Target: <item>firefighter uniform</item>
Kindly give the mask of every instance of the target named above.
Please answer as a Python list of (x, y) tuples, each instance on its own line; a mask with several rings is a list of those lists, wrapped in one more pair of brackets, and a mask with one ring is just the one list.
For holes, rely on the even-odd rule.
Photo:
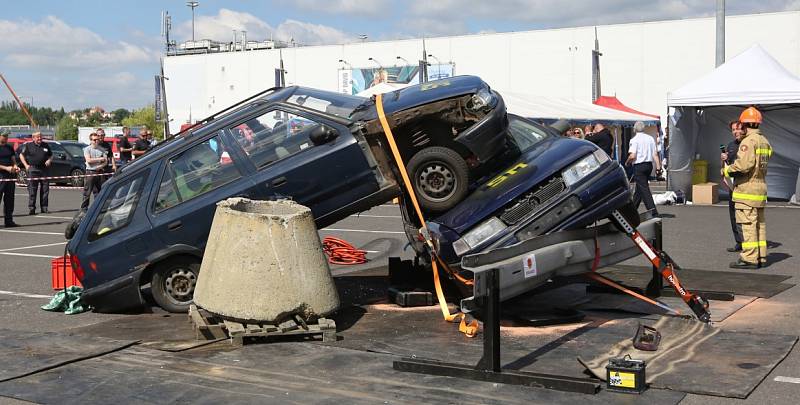
[[(766, 263), (767, 249), (766, 228), (764, 210), (767, 199), (767, 186), (765, 180), (768, 162), (772, 154), (772, 149), (767, 139), (763, 136), (758, 128), (748, 128), (745, 136), (740, 143), (736, 159), (731, 165), (726, 165), (723, 169), (723, 175), (735, 177), (735, 185), (732, 195), (736, 212), (736, 222), (741, 225), (743, 237), (742, 248), (739, 262), (732, 263), (731, 267), (749, 268), (758, 267)], [(758, 121), (750, 121), (761, 123), (760, 112), (758, 116)]]

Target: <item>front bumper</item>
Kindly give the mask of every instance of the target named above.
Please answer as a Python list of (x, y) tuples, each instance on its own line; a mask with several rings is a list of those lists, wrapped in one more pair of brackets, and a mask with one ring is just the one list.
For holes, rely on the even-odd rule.
[(143, 266), (123, 276), (92, 288), (85, 289), (80, 300), (94, 307), (97, 312), (108, 313), (116, 313), (141, 307), (145, 305), (145, 301), (141, 293), (140, 284), (140, 279), (144, 268)]
[[(599, 267), (610, 266), (641, 254), (639, 249), (627, 235), (616, 230), (610, 222), (595, 228), (578, 229), (553, 233), (524, 241), (513, 245), (463, 257), (460, 270), (473, 273), (473, 296), (461, 300), (461, 310), (468, 313), (476, 308), (475, 299), (484, 296), (486, 288), (485, 270), (498, 269), (500, 280), (500, 301), (507, 300), (537, 288), (552, 278), (570, 276), (590, 272), (595, 258), (595, 235), (600, 253)], [(656, 245), (655, 239), (661, 239), (661, 218), (652, 218), (641, 223), (637, 229), (645, 239)]]

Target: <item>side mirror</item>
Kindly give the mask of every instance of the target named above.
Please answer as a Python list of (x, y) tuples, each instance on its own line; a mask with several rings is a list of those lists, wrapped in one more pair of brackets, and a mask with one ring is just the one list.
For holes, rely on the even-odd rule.
[(320, 124), (311, 131), (309, 138), (314, 145), (321, 145), (329, 142), (335, 139), (338, 135), (336, 130), (328, 126)]

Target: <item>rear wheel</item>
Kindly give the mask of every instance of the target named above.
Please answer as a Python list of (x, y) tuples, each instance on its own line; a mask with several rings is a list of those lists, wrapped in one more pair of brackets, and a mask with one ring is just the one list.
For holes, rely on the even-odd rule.
[(199, 272), (200, 264), (196, 258), (186, 257), (181, 257), (168, 260), (158, 265), (154, 270), (151, 283), (151, 289), (154, 299), (159, 306), (168, 312), (179, 313), (187, 312), (192, 301)]
[(84, 177), (81, 177), (84, 175), (84, 171), (80, 169), (75, 169), (70, 172), (70, 176), (82, 176), (80, 177), (72, 177), (70, 180), (70, 184), (74, 187), (83, 187), (84, 185)]
[(26, 187), (28, 183), (27, 178), (27, 171), (23, 168), (21, 168), (19, 172), (17, 174), (17, 183), (21, 185), (26, 185)]
[(423, 149), (410, 159), (408, 166), (414, 191), (418, 198), (419, 203), (424, 210), (434, 212), (440, 212), (448, 210), (460, 202), (468, 194), (469, 168), (465, 160), (456, 152), (450, 148), (436, 146)]

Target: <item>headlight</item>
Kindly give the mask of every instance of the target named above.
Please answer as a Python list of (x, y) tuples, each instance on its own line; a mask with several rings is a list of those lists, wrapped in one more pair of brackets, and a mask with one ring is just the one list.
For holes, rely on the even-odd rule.
[(485, 221), (468, 232), (464, 236), (453, 243), (453, 247), (456, 254), (460, 256), (485, 241), (490, 239), (505, 230), (507, 227), (502, 221), (495, 217), (493, 217), (486, 221)]
[(473, 95), (471, 99), (471, 103), (468, 104), (467, 108), (474, 112), (477, 112), (485, 109), (492, 108), (496, 105), (497, 100), (490, 90), (483, 88)]
[(586, 156), (573, 164), (561, 172), (565, 183), (568, 187), (578, 182), (585, 177), (599, 168), (605, 161), (609, 160), (608, 156), (601, 150), (599, 149), (592, 154)]

